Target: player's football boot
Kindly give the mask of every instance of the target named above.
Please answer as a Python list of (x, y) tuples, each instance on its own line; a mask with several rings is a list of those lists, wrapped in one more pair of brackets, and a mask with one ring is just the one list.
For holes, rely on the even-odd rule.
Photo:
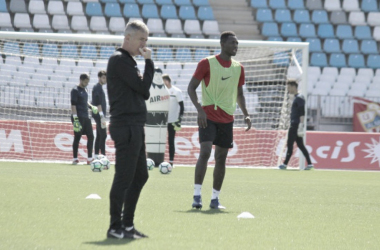
[(281, 164), (278, 168), (282, 170), (286, 170), (287, 169), (287, 165), (283, 164)]
[(200, 195), (195, 195), (193, 200), (192, 207), (194, 208), (201, 209), (202, 207), (202, 200)]
[(136, 239), (143, 238), (148, 238), (148, 236), (140, 232), (134, 228), (133, 228), (130, 230), (124, 229), (124, 233), (127, 237), (125, 238), (132, 238)]
[(75, 160), (73, 160), (72, 165), (76, 165), (79, 164), (79, 160), (77, 159)]
[(107, 232), (107, 238), (121, 239), (125, 238), (129, 238), (134, 239), (133, 234), (131, 235), (132, 234), (127, 234), (126, 235), (125, 230), (121, 229), (109, 229)]
[(224, 209), (226, 208), (219, 203), (219, 199), (217, 197), (216, 199), (212, 199), (210, 203), (210, 208), (215, 209)]
[(314, 170), (314, 166), (312, 165), (307, 165), (305, 168), (305, 170)]

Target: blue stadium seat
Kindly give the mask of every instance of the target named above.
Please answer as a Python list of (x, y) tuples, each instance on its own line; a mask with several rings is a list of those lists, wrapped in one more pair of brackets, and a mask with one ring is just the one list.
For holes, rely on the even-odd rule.
[(294, 36), (298, 36), (296, 24), (294, 23), (285, 23), (281, 24), (281, 35), (287, 37)]
[(264, 9), (258, 9), (256, 13), (256, 21), (261, 22), (271, 22), (273, 21), (273, 17), (272, 12), (270, 9), (266, 9), (262, 8)]
[(350, 25), (338, 25), (336, 31), (336, 36), (340, 39), (348, 39), (353, 38), (352, 26)]
[(192, 59), (191, 52), (189, 48), (179, 48), (178, 50), (177, 48), (176, 55), (176, 60), (181, 61), (192, 61)]
[(144, 4), (142, 8), (142, 17), (147, 19), (150, 18), (160, 18), (158, 12), (158, 10), (157, 5), (153, 4)]
[(369, 55), (367, 59), (367, 66), (371, 68), (378, 69), (380, 68), (380, 56), (378, 55)]
[(115, 47), (113, 46), (101, 46), (100, 49), (100, 58), (103, 59), (108, 59), (115, 51)]
[(262, 30), (262, 35), (269, 37), (272, 36), (280, 36), (277, 23), (275, 23), (265, 22), (267, 23), (263, 23)]
[(328, 66), (327, 62), (327, 58), (325, 53), (312, 53), (311, 56), (310, 62), (311, 66), (315, 66), (324, 67)]
[(5, 42), (3, 46), (3, 53), (6, 54), (20, 54), (20, 51), (19, 44), (14, 42)]
[(136, 0), (117, 0), (120, 2), (118, 3), (125, 4), (132, 4), (130, 3), (136, 4)]
[(342, 68), (340, 67), (345, 67), (347, 66), (346, 62), (346, 58), (344, 54), (340, 53), (334, 53), (330, 55), (329, 64), (329, 65), (333, 67), (337, 67)]
[(98, 2), (90, 2), (86, 4), (86, 10), (85, 8), (86, 15), (91, 16), (103, 16), (102, 8), (100, 3)]
[(23, 47), (23, 54), (26, 55), (39, 56), (40, 52), (39, 54), (39, 48), (37, 43), (25, 43)]
[(80, 54), (81, 58), (96, 59), (98, 58), (96, 47), (93, 45), (83, 45), (80, 51), (81, 51)]
[(304, 5), (304, 1), (302, 0), (288, 0), (288, 8), (292, 10), (299, 9), (305, 9)]
[(101, 3), (116, 3), (119, 1), (115, 0), (100, 0)]
[(309, 24), (303, 23), (300, 25), (299, 34), (302, 38), (311, 38), (316, 37), (316, 32), (314, 24)]
[(289, 65), (289, 57), (288, 53), (281, 52), (279, 53), (274, 54), (273, 63), (274, 64), (278, 66), (283, 66), (285, 67)]
[(212, 8), (209, 6), (202, 6), (198, 8), (198, 12), (197, 13), (198, 19), (203, 21), (206, 20), (215, 20)]
[(123, 10), (123, 15), (128, 18), (132, 17), (137, 18), (141, 18), (140, 12), (139, 8), (137, 4), (125, 4)]
[(327, 12), (324, 10), (314, 10), (312, 13), (312, 22), (316, 24), (329, 23)]
[(333, 26), (330, 24), (320, 24), (318, 28), (318, 36), (321, 38), (333, 38), (335, 37), (334, 32)]
[(361, 43), (360, 49), (363, 54), (379, 54), (377, 43), (375, 40), (363, 40)]
[(161, 14), (161, 18), (166, 19), (178, 19), (176, 8), (174, 5), (162, 5), (160, 13)]
[(45, 57), (51, 57), (55, 58), (59, 57), (59, 53), (58, 46), (55, 44), (43, 44), (42, 49), (42, 56)]
[(359, 53), (359, 48), (358, 41), (354, 39), (345, 39), (343, 42), (342, 47), (342, 51), (347, 54), (358, 53)]
[(325, 39), (324, 42), (323, 46), (323, 50), (328, 53), (339, 53), (340, 51), (340, 47), (339, 40), (337, 39)]
[(354, 35), (357, 39), (361, 40), (366, 39), (372, 39), (372, 37), (371, 30), (369, 26), (356, 26), (354, 31)]
[(286, 0), (269, 0), (269, 7), (273, 9), (284, 9), (286, 8), (285, 1)]
[(295, 10), (293, 18), (296, 23), (310, 23), (310, 18), (309, 11), (300, 9), (296, 9), (298, 10)]
[(179, 13), (179, 18), (183, 20), (193, 19), (197, 19), (196, 17), (195, 10), (193, 6), (189, 6), (185, 5), (184, 6), (180, 6)]
[(119, 4), (117, 3), (106, 3), (104, 12), (106, 17), (122, 17), (121, 13), (121, 9)]
[(156, 54), (157, 60), (160, 61), (173, 61), (173, 54), (172, 49), (168, 48), (158, 48)]
[(8, 11), (7, 7), (6, 2), (5, 0), (0, 0), (0, 12), (4, 12), (8, 13)]
[(377, 1), (375, 0), (362, 0), (361, 3), (361, 7), (362, 11), (367, 12), (377, 12), (378, 10)]
[(289, 42), (302, 42), (302, 39), (298, 37), (288, 37), (287, 40)]
[(174, 4), (178, 6), (188, 6), (193, 4), (189, 1), (191, 0), (174, 0)]
[(173, 4), (172, 0), (156, 0), (156, 4), (160, 6), (165, 5), (172, 5)]
[(278, 22), (282, 23), (285, 22), (292, 22), (291, 17), (290, 10), (286, 9), (277, 9), (275, 12), (275, 21)]
[(258, 8), (268, 8), (267, 1), (265, 0), (251, 0), (251, 7)]
[(283, 38), (281, 37), (268, 37), (267, 41), (283, 41)]
[(321, 42), (320, 39), (316, 38), (307, 38), (305, 42), (309, 42), (309, 52), (322, 52)]
[(358, 68), (364, 68), (365, 66), (364, 56), (361, 54), (350, 54), (349, 57), (348, 61), (348, 65), (349, 67)]
[(78, 58), (78, 49), (76, 45), (69, 45), (65, 44), (67, 45), (62, 45), (61, 50), (61, 56), (63, 57), (74, 58)]
[(148, 4), (155, 4), (154, 1), (155, 0), (137, 0), (137, 3), (141, 5)]
[(195, 61), (199, 61), (204, 58), (210, 56), (210, 51), (207, 49), (196, 49), (195, 54), (194, 52), (194, 57)]
[[(193, 5), (198, 7), (201, 6), (210, 6), (209, 1), (207, 0), (192, 0)], [(157, 3), (157, 0), (156, 1)]]

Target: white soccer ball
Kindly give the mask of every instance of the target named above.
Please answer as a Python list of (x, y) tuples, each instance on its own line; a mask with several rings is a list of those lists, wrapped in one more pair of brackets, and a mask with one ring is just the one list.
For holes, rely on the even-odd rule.
[(101, 161), (96, 159), (92, 161), (91, 164), (91, 170), (94, 172), (101, 172), (103, 167), (103, 165)]
[(172, 165), (170, 163), (166, 162), (162, 162), (159, 166), (159, 171), (163, 174), (170, 174), (172, 171)]
[(95, 159), (100, 160), (104, 158), (105, 157), (107, 156), (100, 154), (96, 156)]
[(155, 166), (155, 163), (152, 159), (148, 158), (147, 159), (147, 169), (149, 170), (153, 170)]
[(109, 169), (111, 164), (109, 160), (106, 156), (104, 156), (100, 159), (100, 163), (101, 162), (103, 166), (103, 170), (107, 170)]

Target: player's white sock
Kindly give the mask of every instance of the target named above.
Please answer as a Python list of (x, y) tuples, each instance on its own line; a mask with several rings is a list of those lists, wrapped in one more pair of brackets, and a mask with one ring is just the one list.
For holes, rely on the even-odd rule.
[(98, 154), (96, 154), (95, 153), (94, 158), (97, 158), (98, 156)]
[(194, 196), (200, 196), (201, 195), (201, 191), (202, 185), (200, 184), (194, 184)]
[(218, 191), (214, 189), (212, 191), (212, 198), (210, 199), (215, 199), (219, 197), (220, 191)]
[(88, 161), (92, 161), (94, 159), (92, 158), (88, 158)]
[(73, 161), (78, 160), (78, 158), (73, 158)]
[(135, 226), (130, 226), (132, 227), (126, 227), (125, 229), (128, 231), (132, 230), (134, 227)]

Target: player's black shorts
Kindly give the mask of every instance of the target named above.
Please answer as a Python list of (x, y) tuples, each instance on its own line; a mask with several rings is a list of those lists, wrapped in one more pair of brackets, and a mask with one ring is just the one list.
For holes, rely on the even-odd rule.
[(199, 139), (200, 143), (210, 141), (212, 141), (214, 145), (216, 145), (225, 148), (232, 148), (233, 146), (233, 122), (229, 123), (217, 123), (207, 119), (207, 127), (205, 128), (199, 128)]
[[(76, 133), (80, 133), (82, 135), (86, 135), (91, 134), (93, 133), (91, 119), (86, 117), (78, 117), (78, 119), (82, 127), (82, 130), (79, 132), (73, 132)], [(73, 124), (73, 120), (74, 121), (72, 116), (71, 115), (71, 120)]]

